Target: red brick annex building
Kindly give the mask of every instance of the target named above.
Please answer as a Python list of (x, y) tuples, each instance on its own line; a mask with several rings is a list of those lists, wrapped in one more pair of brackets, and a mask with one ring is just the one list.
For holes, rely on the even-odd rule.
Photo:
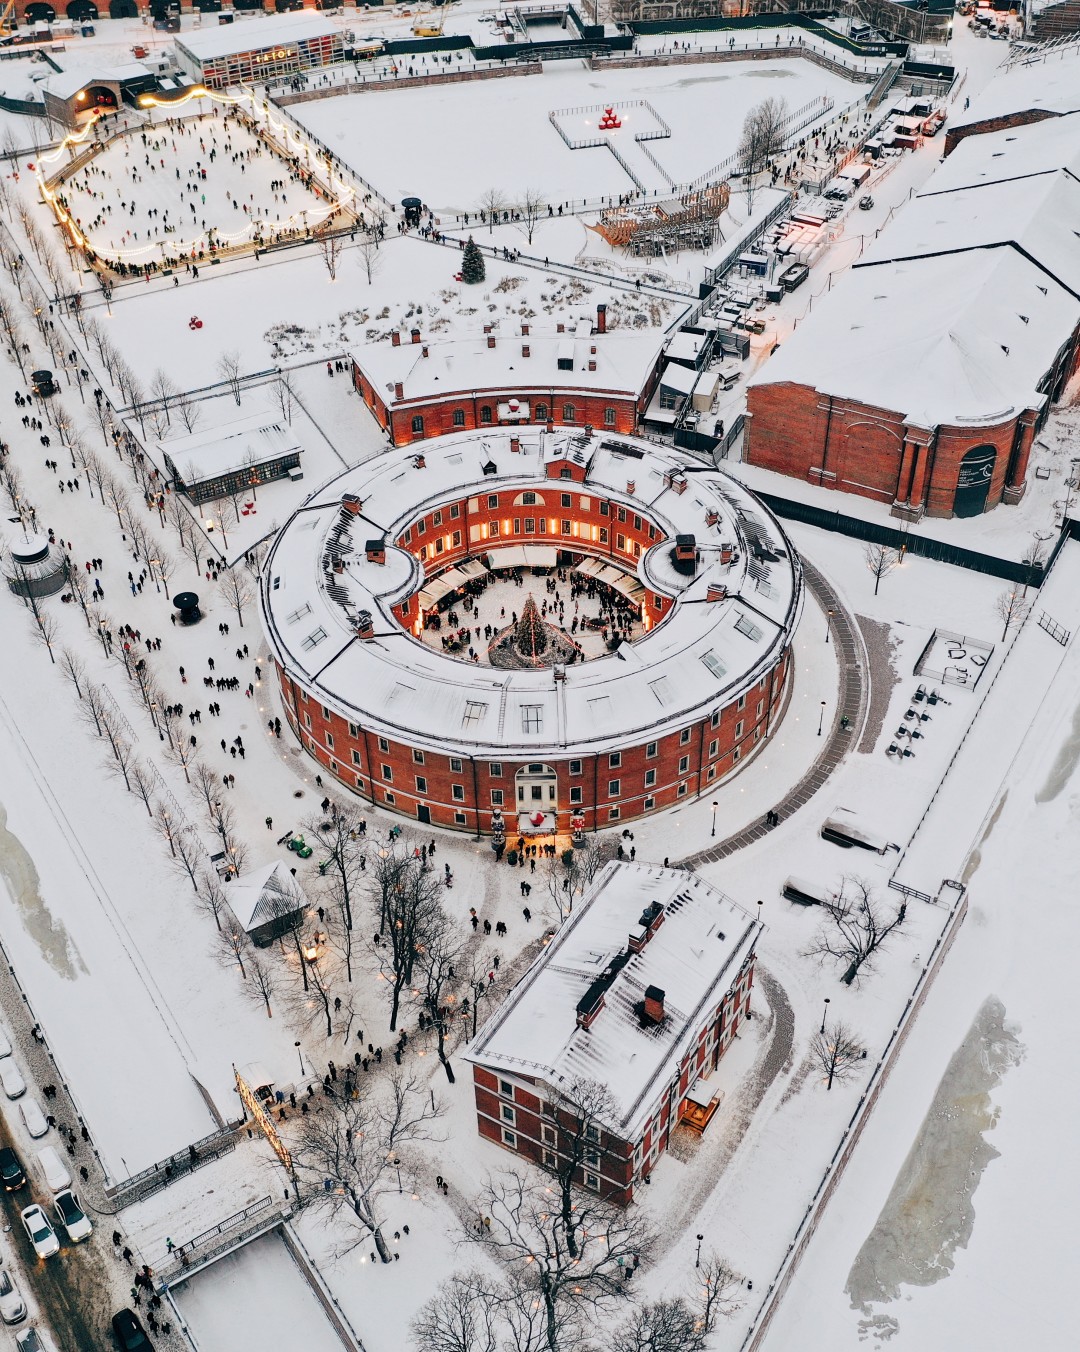
[(600, 304), (594, 320), (587, 317), (553, 326), (549, 332), (525, 321), (512, 337), (489, 326), (476, 337), (426, 338), (418, 327), (404, 337), (395, 329), (390, 339), (365, 346), (353, 355), (353, 383), (378, 423), (397, 446), (458, 431), (543, 423), (581, 428), (588, 425), (623, 434), (634, 433), (656, 387), (666, 332), (660, 329), (606, 331), (606, 305)]
[(1031, 446), (1053, 403), (1059, 399), (1080, 358), (1080, 257), (1073, 228), (1080, 215), (1080, 114), (966, 138), (810, 315), (750, 382), (745, 460), (751, 464), (885, 503), (901, 518), (972, 516), (1023, 497)]
[[(687, 472), (675, 456), (638, 439), (528, 428), (442, 438), (408, 450), (391, 450), (343, 474), (314, 494), (280, 530), (261, 578), (263, 615), (289, 725), (322, 771), (370, 801), (411, 818), (481, 834), (504, 829), (527, 836), (596, 829), (645, 815), (713, 789), (768, 740), (783, 712), (791, 675), (791, 639), (802, 605), (802, 566), (778, 523), (749, 491), (718, 471)], [(528, 566), (596, 576), (635, 610), (637, 637), (587, 660), (538, 657), (511, 671), (465, 659), (422, 641), (435, 615), (515, 569), (543, 595), (546, 579), (528, 577)], [(553, 650), (568, 639), (553, 632)]]
[[(756, 944), (762, 923), (695, 874), (647, 865), (609, 864), (464, 1054), (472, 1064), (479, 1134), (549, 1169), (574, 1167), (575, 1183), (617, 1203), (629, 1204), (640, 1181), (647, 1179), (680, 1122), (704, 1131), (732, 1085), (725, 1082), (721, 1059), (750, 1010)], [(609, 1118), (582, 1121), (580, 1086), (603, 1085), (610, 1095)]]

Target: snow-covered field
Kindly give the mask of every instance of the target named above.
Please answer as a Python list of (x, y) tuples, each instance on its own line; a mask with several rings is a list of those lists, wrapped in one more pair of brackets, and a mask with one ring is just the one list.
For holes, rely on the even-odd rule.
[(840, 108), (861, 98), (864, 89), (803, 61), (788, 60), (593, 72), (569, 62), (547, 67), (541, 76), (342, 96), (293, 105), (289, 112), (391, 201), (417, 194), (437, 212), (473, 212), (492, 185), (512, 200), (535, 188), (552, 204), (634, 191), (634, 184), (606, 148), (570, 150), (547, 116), (558, 109), (646, 98), (672, 129), (671, 138), (648, 144), (675, 182), (684, 182), (706, 172), (735, 151), (745, 112), (766, 96), (784, 98), (792, 112), (814, 98), (828, 94)]

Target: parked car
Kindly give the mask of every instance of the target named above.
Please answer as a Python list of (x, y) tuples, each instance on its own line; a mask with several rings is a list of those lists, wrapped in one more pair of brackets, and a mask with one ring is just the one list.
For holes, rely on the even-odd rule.
[(47, 1352), (46, 1348), (41, 1336), (35, 1327), (31, 1326), (16, 1335), (16, 1344), (20, 1352)]
[(26, 1095), (20, 1103), (20, 1112), (27, 1130), (32, 1137), (39, 1138), (47, 1134), (49, 1127), (49, 1122), (35, 1099)]
[(0, 1060), (0, 1085), (8, 1098), (12, 1100), (17, 1099), (25, 1093), (27, 1087), (19, 1069), (11, 1057)]
[(21, 1221), (28, 1237), (38, 1257), (44, 1259), (59, 1253), (60, 1243), (43, 1209), (38, 1204), (31, 1204), (20, 1213)]
[(6, 1191), (14, 1191), (23, 1187), (26, 1182), (25, 1173), (16, 1152), (10, 1147), (2, 1147), (0, 1151), (0, 1181)]
[(81, 1207), (75, 1194), (70, 1189), (58, 1193), (54, 1200), (54, 1210), (58, 1220), (66, 1231), (70, 1240), (75, 1244), (87, 1238), (93, 1233), (93, 1225)]
[(0, 1024), (0, 1059), (8, 1057), (12, 1054), (12, 1047), (6, 1029)]
[(870, 210), (874, 205), (874, 200), (871, 194), (866, 194), (859, 199), (858, 206), (860, 210)]
[(7, 1271), (0, 1269), (0, 1318), (7, 1324), (14, 1324), (22, 1321), (26, 1316), (26, 1306), (18, 1290)]
[(125, 1308), (117, 1312), (112, 1319), (112, 1331), (119, 1347), (125, 1352), (154, 1352), (153, 1345), (145, 1332), (137, 1315), (129, 1309)]

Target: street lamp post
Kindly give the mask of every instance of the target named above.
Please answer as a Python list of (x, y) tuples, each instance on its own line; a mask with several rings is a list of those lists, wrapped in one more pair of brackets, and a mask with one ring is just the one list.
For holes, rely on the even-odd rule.
[(830, 606), (827, 610), (827, 623), (825, 641), (827, 645), (830, 641), (831, 631), (831, 626), (834, 613), (834, 609)]
[(701, 1246), (704, 1238), (703, 1234), (696, 1234), (697, 1247), (695, 1261), (695, 1268), (700, 1268), (700, 1260)]
[(824, 1036), (829, 1002), (831, 997), (825, 997), (824, 1000), (823, 1016), (820, 1030), (820, 1034)]
[(297, 1040), (293, 1043), (297, 1051), (300, 1067), (300, 1072), (302, 1077), (306, 1072), (302, 1058), (301, 1047), (301, 1042)]
[(821, 736), (823, 731), (823, 722), (826, 705), (826, 701), (821, 701), (819, 719), (818, 736)]
[(718, 801), (713, 801), (711, 805), (712, 818), (711, 835), (714, 838), (716, 834), (716, 814), (718, 807)]

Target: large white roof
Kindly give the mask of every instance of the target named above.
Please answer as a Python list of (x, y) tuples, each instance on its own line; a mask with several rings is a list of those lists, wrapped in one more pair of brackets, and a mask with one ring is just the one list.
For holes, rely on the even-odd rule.
[(949, 125), (952, 130), (1023, 112), (1040, 111), (1050, 115), (1080, 112), (1080, 45), (1012, 66), (999, 74), (974, 99), (966, 110), (950, 115)]
[(184, 483), (191, 486), (249, 466), (257, 465), (303, 450), (302, 444), (281, 415), (266, 410), (231, 422), (159, 442), (159, 448), (170, 460)]
[[(262, 597), (266, 632), (278, 661), (328, 706), (388, 737), (404, 737), (415, 745), (500, 759), (514, 754), (558, 759), (640, 742), (643, 730), (658, 735), (726, 704), (770, 670), (788, 644), (801, 606), (801, 567), (779, 525), (750, 492), (718, 471), (687, 472), (683, 494), (664, 484), (665, 473), (684, 474), (684, 464), (673, 454), (635, 438), (549, 434), (534, 426), (522, 429), (520, 453), (510, 452), (510, 432), (474, 433), (423, 442), (424, 468), (415, 468), (418, 447), (392, 450), (346, 472), (315, 493), (281, 529), (263, 570)], [(400, 626), (391, 607), (422, 588), (426, 574), (418, 558), (392, 544), (420, 515), (443, 502), (509, 490), (562, 491), (568, 489), (609, 499), (647, 516), (665, 537), (642, 556), (637, 574), (651, 589), (676, 599), (668, 615), (645, 636), (611, 654), (565, 668), (566, 681), (556, 682), (552, 670), (507, 671), (478, 666), (427, 647)], [(553, 447), (572, 451), (588, 469), (583, 485), (545, 477), (545, 459)], [(669, 558), (677, 534), (695, 534), (702, 559), (693, 578), (674, 571)], [(386, 536), (386, 564), (367, 562), (365, 540)], [(356, 636), (356, 618), (362, 610), (373, 616), (375, 638), (363, 641)], [(343, 494), (354, 494), (364, 502), (362, 514), (350, 517), (341, 507)], [(720, 543), (734, 544), (737, 562), (721, 564)], [(706, 601), (716, 583), (727, 587), (727, 599)], [(343, 572), (334, 573), (331, 558), (343, 560)], [(564, 542), (588, 554), (583, 540)], [(718, 513), (716, 525), (705, 524), (709, 511)]]
[[(663, 329), (651, 328), (644, 331), (618, 330), (603, 334), (589, 334), (589, 321), (585, 320), (583, 336), (532, 332), (526, 336), (492, 335), (495, 346), (489, 346), (487, 334), (395, 345), (385, 340), (355, 350), (354, 361), (388, 405), (488, 390), (511, 390), (523, 396), (545, 397), (555, 388), (602, 390), (636, 397), (668, 336)], [(572, 361), (572, 370), (559, 369), (559, 359)], [(396, 398), (393, 387), (400, 382), (403, 388), (401, 400)], [(589, 371), (590, 361), (597, 369)]]
[(320, 15), (305, 12), (291, 13), (248, 19), (232, 24), (209, 27), (184, 33), (182, 38), (176, 38), (176, 45), (201, 62), (253, 50), (259, 50), (285, 43), (314, 40), (340, 34), (341, 30)]
[[(935, 171), (919, 193), (923, 197), (986, 184), (1018, 180), (1064, 169), (1074, 177), (1080, 177), (1080, 114), (1046, 119), (1019, 127), (964, 138)], [(1038, 192), (1038, 185), (1027, 185)]]
[[(591, 889), (480, 1032), (464, 1056), (470, 1062), (521, 1076), (538, 1078), (558, 1090), (578, 1080), (597, 1081), (610, 1090), (619, 1118), (607, 1124), (622, 1140), (637, 1140), (660, 1094), (672, 1081), (704, 1022), (722, 1001), (754, 945), (761, 924), (740, 906), (694, 873), (648, 865), (612, 862), (597, 877)], [(608, 971), (611, 960), (627, 953), (629, 934), (641, 932), (643, 913), (655, 902), (664, 908), (664, 919), (647, 943), (618, 970), (604, 993), (604, 1006), (588, 1030), (577, 1027), (576, 1008), (586, 993)], [(664, 991), (665, 1020), (661, 1025), (644, 1024), (637, 1013), (649, 985)]]

